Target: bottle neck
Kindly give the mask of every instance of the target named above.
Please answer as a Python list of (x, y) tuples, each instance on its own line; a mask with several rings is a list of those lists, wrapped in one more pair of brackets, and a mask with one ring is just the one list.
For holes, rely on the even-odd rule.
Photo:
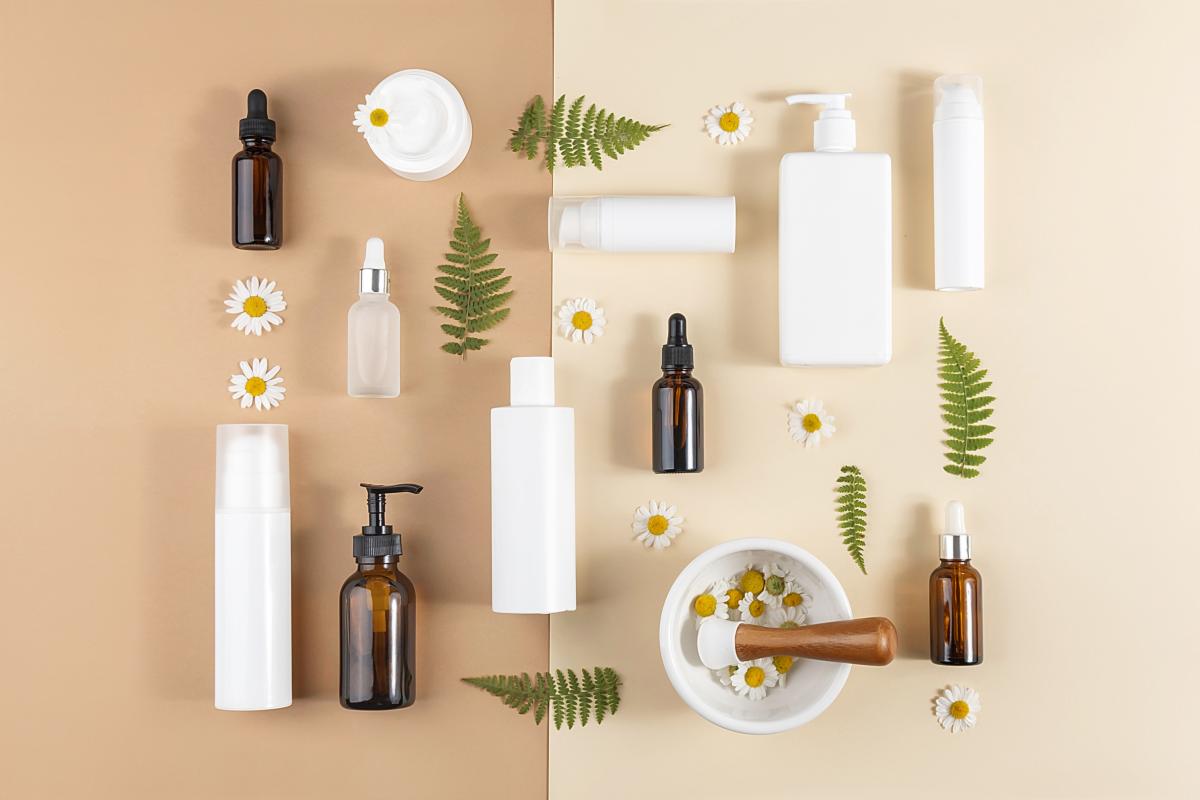
[(383, 571), (388, 570), (395, 570), (398, 566), (400, 556), (396, 555), (373, 556), (372, 557), (364, 556), (356, 557), (359, 572)]
[(241, 140), (245, 149), (266, 150), (271, 150), (273, 142), (273, 140), (259, 137), (248, 137)]
[(662, 368), (663, 375), (690, 375), (693, 371), (694, 367), (667, 366)]

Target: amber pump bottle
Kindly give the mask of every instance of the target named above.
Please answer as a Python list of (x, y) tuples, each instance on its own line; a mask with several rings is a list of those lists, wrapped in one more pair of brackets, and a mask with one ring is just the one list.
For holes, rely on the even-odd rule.
[(271, 149), (276, 137), (276, 124), (267, 115), (267, 96), (261, 89), (254, 89), (247, 96), (247, 116), (239, 122), (239, 136), (244, 148), (233, 157), (232, 240), (235, 248), (255, 250), (274, 250), (281, 246), (283, 239), (282, 159)]
[(683, 314), (675, 313), (669, 317), (667, 342), (662, 348), (661, 366), (663, 375), (654, 385), (652, 391), (652, 430), (653, 442), (652, 465), (654, 473), (696, 473), (704, 469), (703, 421), (703, 392), (701, 383), (692, 375), (694, 363), (693, 347), (687, 342), (686, 319)]
[(402, 552), (401, 539), (385, 521), (386, 495), (401, 492), (420, 493), (423, 487), (413, 484), (384, 485), (360, 484), (367, 490), (369, 522), (354, 539), (353, 552), (359, 569), (343, 583), (340, 596), (340, 700), (343, 707), (356, 710), (387, 710), (407, 707), (415, 701), (415, 591), (412, 583), (397, 567)]
[(958, 666), (978, 665), (983, 662), (982, 631), (982, 581), (980, 573), (971, 564), (971, 541), (966, 531), (964, 506), (959, 501), (951, 501), (946, 508), (946, 531), (940, 538), (941, 565), (931, 573), (929, 590), (930, 608), (930, 658), (935, 664)]

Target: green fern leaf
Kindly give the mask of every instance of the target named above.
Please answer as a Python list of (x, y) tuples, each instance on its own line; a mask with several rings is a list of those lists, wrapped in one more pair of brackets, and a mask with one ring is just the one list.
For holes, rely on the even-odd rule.
[(614, 159), (644, 142), (652, 134), (663, 129), (667, 125), (648, 125), (626, 117), (619, 118), (592, 103), (584, 110), (585, 96), (579, 96), (567, 106), (565, 95), (558, 97), (548, 114), (544, 99), (539, 94), (527, 106), (518, 119), (518, 127), (510, 131), (509, 149), (531, 160), (535, 157), (539, 144), (543, 147), (545, 168), (552, 173), (557, 166), (574, 167), (590, 165), (600, 171), (603, 167), (603, 156)]
[(842, 467), (835, 485), (837, 521), (845, 545), (852, 559), (859, 567), (862, 572), (866, 574), (864, 554), (867, 519), (866, 514), (867, 507), (866, 500), (867, 485), (857, 466), (848, 465)]
[(573, 729), (576, 723), (584, 727), (591, 718), (598, 724), (616, 712), (619, 702), (620, 678), (612, 668), (596, 667), (590, 672), (586, 669), (582, 669), (582, 679), (573, 669), (519, 675), (497, 675), (463, 678), (463, 682), (481, 689), (500, 699), (503, 704), (524, 715), (532, 711), (535, 724), (539, 724), (549, 715), (558, 730), (565, 724), (568, 729)]
[[(464, 196), (460, 194), (457, 201), (457, 213), (448, 252), (444, 254), (446, 262), (437, 267), (442, 274), (435, 278), (434, 290), (447, 305), (434, 307), (434, 311), (458, 324), (443, 324), (440, 329), (453, 340), (440, 346), (442, 350), (465, 360), (469, 351), (478, 351), (491, 340), (469, 335), (492, 329), (507, 318), (510, 312), (506, 305), (513, 295), (512, 291), (502, 291), (511, 280), (502, 267), (492, 267), (499, 254), (489, 252), (492, 240), (482, 238), (480, 229), (469, 213)], [(526, 139), (514, 136), (509, 145), (516, 152), (528, 153)], [(531, 115), (535, 111), (544, 117), (545, 109), (540, 99), (528, 109)], [(535, 127), (540, 131), (542, 124), (540, 120)]]
[(980, 360), (960, 342), (950, 335), (942, 318), (939, 322), (939, 362), (938, 372), (942, 401), (940, 406), (942, 419), (946, 424), (944, 446), (948, 463), (943, 468), (948, 474), (971, 479), (981, 474), (977, 468), (987, 460), (977, 452), (994, 443), (989, 435), (995, 431), (995, 425), (982, 423), (992, 416), (993, 410), (990, 406), (996, 398), (984, 394), (993, 384), (985, 379), (989, 371), (981, 368)]

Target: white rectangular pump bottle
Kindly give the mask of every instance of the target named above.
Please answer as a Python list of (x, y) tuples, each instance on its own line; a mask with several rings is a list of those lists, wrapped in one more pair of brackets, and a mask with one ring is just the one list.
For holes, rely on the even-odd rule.
[(519, 357), (511, 360), (511, 406), (491, 409), (492, 605), (494, 612), (544, 614), (576, 609), (575, 539), (574, 409), (555, 406), (553, 358), (543, 357)]
[(846, 94), (789, 95), (787, 102), (825, 105), (814, 127), (814, 152), (786, 153), (780, 164), (779, 228), (779, 300), (780, 360), (783, 365), (808, 366), (845, 366), (888, 364), (892, 354), (892, 219), (891, 162), (888, 154), (854, 152), (856, 142), (855, 123), (845, 105)]

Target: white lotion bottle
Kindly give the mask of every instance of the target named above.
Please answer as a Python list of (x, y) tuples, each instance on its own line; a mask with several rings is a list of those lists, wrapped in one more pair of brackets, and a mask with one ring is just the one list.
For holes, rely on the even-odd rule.
[(491, 409), (492, 606), (494, 612), (544, 614), (576, 609), (575, 541), (574, 410), (555, 405), (554, 360), (548, 357), (518, 357), (511, 360), (510, 406)]
[(736, 237), (736, 199), (731, 196), (599, 196), (595, 197), (551, 197), (548, 208), (548, 237), (551, 250), (568, 250), (647, 253), (660, 252), (688, 253), (693, 252), (734, 253)]
[(350, 396), (364, 398), (394, 398), (400, 394), (400, 312), (389, 298), (390, 279), (384, 260), (384, 244), (381, 238), (373, 237), (366, 242), (364, 262), (359, 274), (359, 300), (352, 305), (348, 313), (347, 358), (347, 391)]
[(984, 289), (984, 129), (982, 103), (982, 79), (975, 75), (944, 75), (934, 82), (937, 103), (933, 126), (935, 287), (941, 291), (966, 291)]
[(824, 106), (814, 126), (814, 152), (795, 152), (784, 155), (780, 165), (779, 212), (779, 312), (780, 362), (786, 366), (840, 366), (881, 365), (889, 362), (892, 354), (892, 224), (891, 159), (886, 153), (856, 153), (856, 124), (844, 104), (849, 93), (792, 95), (786, 98), (789, 104), (804, 103)]
[(292, 704), (290, 514), (288, 426), (276, 424), (225, 424), (216, 427), (215, 566), (215, 707), (220, 710), (247, 711), (283, 708)]

